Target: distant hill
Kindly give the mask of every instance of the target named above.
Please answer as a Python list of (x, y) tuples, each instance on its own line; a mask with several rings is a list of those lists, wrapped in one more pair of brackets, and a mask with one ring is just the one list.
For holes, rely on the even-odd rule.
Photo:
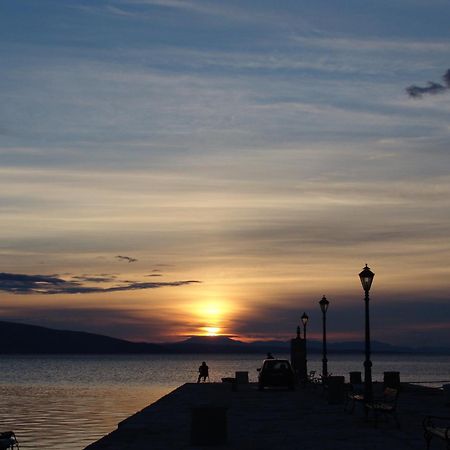
[(172, 343), (164, 343), (164, 348), (176, 353), (253, 353), (254, 349), (247, 344), (237, 340), (235, 340), (225, 336), (193, 336), (183, 341)]
[[(290, 345), (288, 341), (259, 341), (247, 343), (224, 336), (195, 336), (179, 342), (159, 344), (145, 343), (137, 343), (91, 333), (51, 329), (45, 327), (0, 321), (0, 354), (134, 354), (157, 353), (258, 353), (264, 356), (268, 351), (277, 354), (290, 352)], [(450, 354), (450, 348), (415, 348), (395, 346), (372, 340), (371, 345), (373, 353), (433, 353)], [(329, 342), (327, 346), (329, 353), (337, 353), (364, 352), (364, 342)], [(319, 353), (323, 350), (321, 341), (308, 340), (308, 353)]]
[(130, 353), (157, 353), (168, 352), (163, 346), (155, 344), (137, 343), (96, 334), (81, 332), (50, 329), (45, 327), (0, 321), (0, 354), (107, 354)]
[[(277, 353), (289, 353), (290, 349), (290, 341), (255, 341), (251, 343), (246, 343), (223, 336), (196, 336), (180, 342), (172, 343), (165, 343), (164, 347), (174, 352), (185, 353), (259, 353), (264, 354), (268, 352)], [(365, 346), (365, 342), (328, 342), (327, 347), (329, 353), (339, 353), (364, 352)], [(395, 346), (389, 344), (376, 341), (372, 341), (371, 346), (372, 352), (387, 353), (405, 353), (417, 351), (412, 348)], [(322, 342), (311, 340), (307, 342), (307, 351), (310, 353), (322, 353)]]

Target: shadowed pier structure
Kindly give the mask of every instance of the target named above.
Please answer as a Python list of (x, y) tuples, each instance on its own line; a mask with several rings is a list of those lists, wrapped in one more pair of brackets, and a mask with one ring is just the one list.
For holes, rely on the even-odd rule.
[(233, 390), (230, 383), (211, 383), (207, 384), (185, 384), (153, 404), (120, 423), (117, 430), (87, 447), (86, 450), (195, 449), (203, 446), (192, 444), (191, 437), (192, 411), (201, 404), (226, 409), (226, 442), (208, 447), (220, 449), (251, 449), (272, 450), (277, 448), (305, 450), (321, 449), (346, 450), (388, 450), (425, 449), (425, 441), (423, 435), (422, 421), (425, 415), (448, 415), (450, 409), (445, 404), (442, 390), (406, 384), (402, 384), (398, 405), (398, 415), (401, 425), (399, 430), (392, 421), (380, 422), (376, 429), (372, 420), (366, 421), (362, 410), (355, 409), (354, 414), (344, 413), (342, 404), (329, 404), (321, 388), (299, 388), (295, 392), (279, 389), (271, 389), (259, 392), (256, 385), (250, 384)]

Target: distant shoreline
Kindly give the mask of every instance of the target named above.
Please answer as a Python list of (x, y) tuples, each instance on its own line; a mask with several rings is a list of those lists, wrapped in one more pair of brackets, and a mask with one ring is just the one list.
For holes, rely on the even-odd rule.
[[(232, 339), (225, 336), (195, 336), (180, 342), (160, 343), (139, 343), (97, 334), (76, 331), (51, 329), (39, 326), (10, 322), (0, 321), (0, 355), (62, 355), (67, 354), (90, 355), (175, 354), (247, 354), (290, 353), (290, 341), (262, 341), (247, 343)], [(393, 345), (377, 341), (372, 341), (372, 354), (450, 355), (450, 348), (441, 347), (419, 348), (413, 348)], [(328, 354), (361, 354), (364, 350), (364, 342), (328, 342)], [(307, 342), (307, 354), (321, 354), (322, 348), (321, 342), (312, 340)]]
[[(179, 356), (218, 355), (222, 355), (226, 356), (233, 355), (264, 355), (264, 352), (258, 351), (223, 351), (201, 350), (194, 352), (176, 352), (172, 351), (152, 352), (100, 352), (96, 353), (92, 352), (10, 352), (0, 352), (0, 357), (9, 356), (94, 356), (137, 356), (164, 355)], [(374, 351), (371, 355), (399, 355), (422, 356), (450, 356), (450, 352), (435, 352), (413, 351), (409, 352), (393, 351)], [(328, 351), (327, 355), (361, 355), (363, 351)], [(289, 354), (289, 349), (285, 350), (277, 350), (277, 353), (284, 355)], [(317, 351), (313, 351), (309, 354), (318, 355), (322, 354)]]

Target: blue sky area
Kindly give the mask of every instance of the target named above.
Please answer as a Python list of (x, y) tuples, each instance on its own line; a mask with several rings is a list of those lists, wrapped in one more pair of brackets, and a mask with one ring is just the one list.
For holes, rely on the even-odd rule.
[(196, 334), (224, 334), (247, 339), (291, 337), (304, 310), (310, 314), (311, 337), (321, 337), (319, 301), (324, 293), (330, 299), (329, 330), (332, 340), (363, 340), (363, 295), (357, 275), (366, 262), (376, 274), (371, 301), (374, 338), (395, 344), (438, 345), (449, 341), (450, 245), (449, 233), (450, 205), (450, 77), (442, 79), (450, 68), (450, 2), (442, 0), (264, 1), (136, 0), (72, 1), (56, 0), (3, 0), (0, 5), (0, 57), (2, 64), (0, 115), (0, 291), (1, 319), (103, 333), (123, 338), (160, 341)]

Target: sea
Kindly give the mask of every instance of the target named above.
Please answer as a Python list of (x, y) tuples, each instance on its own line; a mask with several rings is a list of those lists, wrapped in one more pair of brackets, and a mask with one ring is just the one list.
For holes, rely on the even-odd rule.
[[(41, 449), (80, 450), (115, 429), (120, 421), (147, 406), (186, 382), (197, 382), (198, 366), (205, 360), (210, 368), (211, 382), (220, 382), (223, 377), (233, 377), (236, 371), (248, 371), (250, 381), (257, 381), (257, 368), (261, 366), (264, 355), (252, 354), (198, 354), (186, 355), (153, 355), (96, 355), (0, 356), (0, 431), (13, 430), (18, 437), (21, 449)], [(450, 355), (412, 354), (373, 354), (373, 380), (382, 381), (384, 371), (398, 371), (402, 380), (437, 387), (450, 382)], [(328, 358), (328, 370), (334, 375), (345, 375), (347, 382), (349, 371), (363, 371), (363, 354), (330, 354)], [(308, 358), (308, 369), (321, 373), (321, 354), (310, 354)], [(280, 358), (288, 358), (288, 355), (274, 355)]]

